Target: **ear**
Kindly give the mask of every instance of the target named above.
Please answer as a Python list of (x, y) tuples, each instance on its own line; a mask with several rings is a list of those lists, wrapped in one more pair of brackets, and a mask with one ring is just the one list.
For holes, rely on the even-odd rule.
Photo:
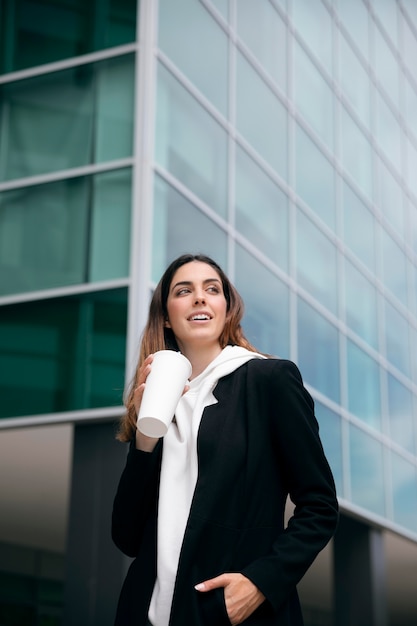
[(166, 319), (164, 323), (164, 327), (167, 328), (171, 328), (171, 327), (170, 323), (168, 319)]

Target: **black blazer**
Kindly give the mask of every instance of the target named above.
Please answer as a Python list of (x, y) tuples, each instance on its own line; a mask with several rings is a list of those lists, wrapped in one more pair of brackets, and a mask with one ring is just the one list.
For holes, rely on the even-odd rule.
[[(229, 624), (222, 589), (201, 593), (194, 590), (194, 585), (225, 572), (240, 572), (252, 580), (267, 599), (244, 623), (250, 625), (299, 626), (303, 623), (295, 587), (319, 552), (334, 534), (338, 517), (338, 507), (333, 478), (320, 442), (312, 398), (303, 385), (299, 370), (292, 362), (278, 359), (253, 359), (219, 381), (213, 393), (219, 402), (204, 409), (198, 436), (198, 477), (180, 555), (169, 626), (220, 626)], [(140, 452), (131, 445), (114, 502), (112, 532), (114, 542), (128, 556), (134, 557), (122, 589), (115, 622), (116, 626), (145, 626), (156, 574), (156, 516), (159, 478), (163, 440), (152, 453)], [(284, 513), (287, 494), (296, 506), (293, 517), (284, 529)]]

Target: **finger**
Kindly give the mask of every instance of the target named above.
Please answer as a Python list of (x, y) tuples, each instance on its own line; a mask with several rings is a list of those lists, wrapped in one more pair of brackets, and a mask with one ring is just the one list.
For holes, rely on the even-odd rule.
[(140, 387), (145, 381), (151, 370), (151, 364), (153, 360), (153, 354), (150, 354), (144, 361), (140, 368), (139, 368), (137, 380), (137, 387)]
[(227, 574), (223, 574), (216, 577), (202, 582), (194, 586), (196, 590), (202, 592), (210, 591), (217, 588), (226, 587), (229, 582), (229, 578)]

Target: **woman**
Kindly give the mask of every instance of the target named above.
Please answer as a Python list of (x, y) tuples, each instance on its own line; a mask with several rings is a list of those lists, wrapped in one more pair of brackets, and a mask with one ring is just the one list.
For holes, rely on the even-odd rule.
[[(312, 398), (304, 387), (297, 367), (290, 361), (268, 358), (256, 352), (244, 336), (240, 324), (243, 312), (242, 299), (219, 266), (210, 257), (185, 255), (175, 260), (167, 269), (154, 293), (143, 338), (137, 370), (127, 398), (127, 410), (117, 437), (131, 445), (114, 502), (112, 533), (114, 542), (127, 556), (134, 557), (121, 592), (115, 624), (119, 626), (218, 626), (230, 624), (301, 626), (303, 622), (295, 586), (333, 534), (337, 523), (338, 509), (333, 479), (320, 442)], [(155, 350), (172, 349), (181, 351), (192, 363), (192, 373), (167, 434), (160, 440), (147, 437), (136, 430), (136, 418)], [(296, 509), (285, 529), (284, 511), (288, 494)]]

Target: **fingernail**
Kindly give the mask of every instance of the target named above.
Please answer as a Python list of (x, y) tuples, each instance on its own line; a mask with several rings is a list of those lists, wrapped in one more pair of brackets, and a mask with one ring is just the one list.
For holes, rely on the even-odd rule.
[(204, 583), (200, 583), (196, 585), (195, 586), (194, 588), (198, 591), (202, 591), (206, 588), (205, 587)]

